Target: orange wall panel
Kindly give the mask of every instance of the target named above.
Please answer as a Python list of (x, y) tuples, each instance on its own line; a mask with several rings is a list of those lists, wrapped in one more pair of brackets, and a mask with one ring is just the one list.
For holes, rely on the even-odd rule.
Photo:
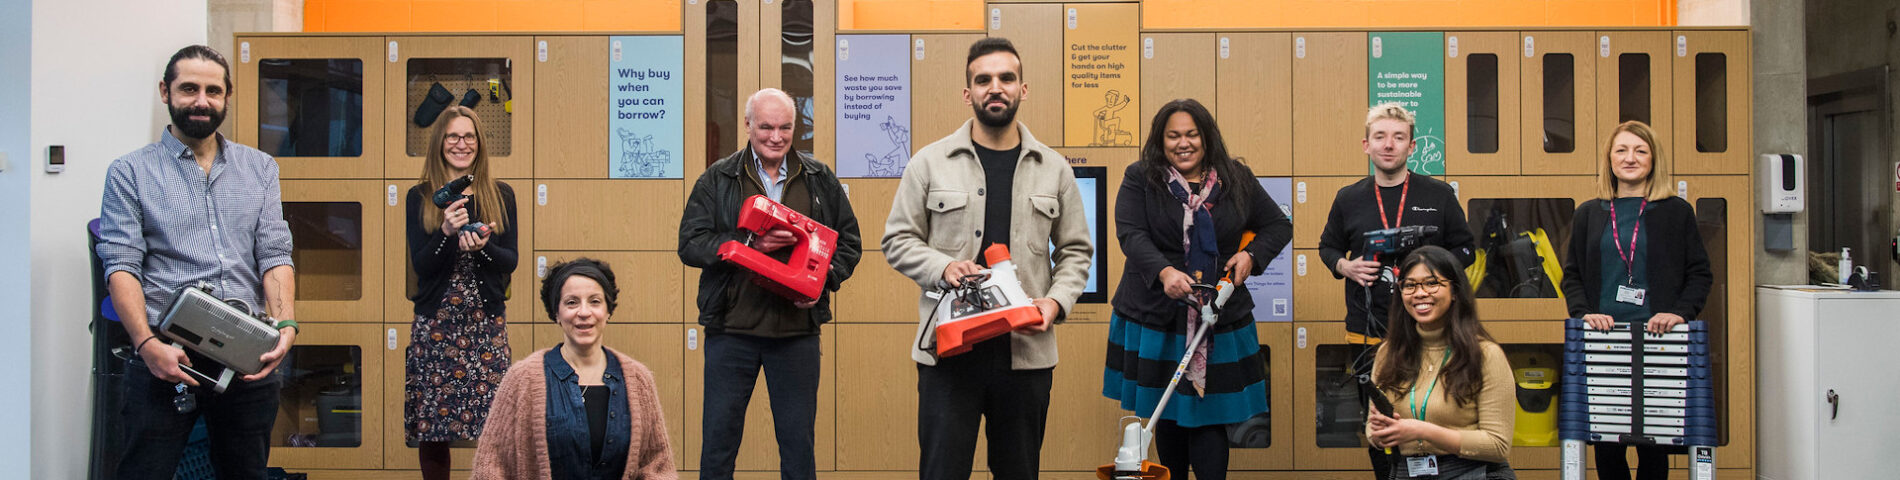
[(986, 15), (983, 0), (838, 0), (839, 15), (838, 30), (886, 30), (931, 31), (984, 30)]
[(305, 7), (305, 32), (468, 32), (513, 31), (556, 32), (569, 31), (642, 31), (675, 32), (682, 30), (683, 3), (678, 0), (307, 0)]
[(583, 7), (581, 2), (576, 0), (534, 0), (530, 1), (503, 1), (498, 4), (497, 17), (523, 31), (571, 31), (582, 30)]
[(1675, 0), (1143, 0), (1143, 29), (1208, 29), (1304, 27), (1376, 28), (1383, 27), (1497, 27), (1586, 26), (1673, 26), (1676, 22)]
[(488, 31), (497, 30), (497, 1), (463, 0), (413, 0), (411, 8), (411, 31), (424, 32)]
[(321, 28), (313, 31), (342, 32), (396, 32), (411, 31), (411, 12), (412, 2), (404, 0), (328, 0)]

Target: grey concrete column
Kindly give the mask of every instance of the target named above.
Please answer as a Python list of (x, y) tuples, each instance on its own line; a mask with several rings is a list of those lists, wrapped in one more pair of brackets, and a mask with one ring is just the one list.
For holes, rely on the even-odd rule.
[[(1799, 0), (1751, 0), (1749, 13), (1752, 30), (1753, 151), (1757, 155), (1765, 153), (1808, 153), (1806, 27), (1804, 2)], [(1808, 215), (1805, 211), (1794, 216), (1794, 252), (1770, 252), (1762, 247), (1762, 229), (1768, 219), (1752, 202), (1744, 207), (1756, 216), (1751, 243), (1755, 250), (1755, 279), (1758, 284), (1807, 284), (1806, 253), (1808, 249)], [(1757, 166), (1756, 177), (1766, 175)]]

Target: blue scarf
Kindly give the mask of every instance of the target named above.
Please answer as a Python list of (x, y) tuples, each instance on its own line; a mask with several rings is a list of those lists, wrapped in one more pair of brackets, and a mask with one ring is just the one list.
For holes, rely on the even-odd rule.
[[(1197, 283), (1215, 283), (1223, 275), (1215, 226), (1211, 212), (1213, 205), (1209, 200), (1219, 192), (1221, 186), (1217, 173), (1212, 169), (1205, 169), (1203, 186), (1199, 192), (1192, 193), (1186, 180), (1174, 167), (1168, 166), (1169, 179), (1168, 186), (1170, 192), (1183, 206), (1183, 235), (1182, 240), (1188, 275)], [(1186, 345), (1195, 351), (1186, 376), (1196, 388), (1197, 393), (1204, 393), (1208, 343), (1204, 341), (1197, 345)], [(1198, 325), (1199, 312), (1192, 308), (1188, 308), (1187, 325)], [(1212, 295), (1198, 289), (1195, 293), (1203, 303), (1213, 301)], [(1192, 335), (1188, 335), (1188, 340), (1192, 341)]]

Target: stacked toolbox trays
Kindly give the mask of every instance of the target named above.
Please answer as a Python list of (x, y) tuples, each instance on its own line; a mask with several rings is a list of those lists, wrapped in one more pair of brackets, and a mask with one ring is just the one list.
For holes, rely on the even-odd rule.
[(1714, 405), (1714, 390), (1706, 324), (1701, 320), (1689, 321), (1662, 335), (1646, 335), (1641, 322), (1620, 322), (1610, 331), (1587, 330), (1582, 320), (1567, 319), (1559, 427), (1562, 444), (1562, 479), (1569, 480), (1584, 479), (1584, 443), (1687, 446), (1691, 457), (1690, 480), (1714, 480), (1713, 452), (1717, 439)]

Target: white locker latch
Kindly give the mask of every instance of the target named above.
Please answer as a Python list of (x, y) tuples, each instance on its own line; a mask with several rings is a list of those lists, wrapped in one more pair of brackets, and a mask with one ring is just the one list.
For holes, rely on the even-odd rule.
[(1447, 36), (1447, 54), (1449, 58), (1454, 58), (1458, 57), (1458, 36)]
[(1530, 36), (1525, 36), (1523, 40), (1523, 45), (1524, 57), (1529, 58), (1534, 57), (1535, 53), (1534, 41), (1534, 37)]
[(386, 349), (391, 351), (398, 350), (398, 330), (395, 328), (388, 328), (386, 331)]
[(1306, 40), (1303, 36), (1295, 38), (1295, 56), (1300, 59), (1304, 59), (1306, 55)]
[(1307, 202), (1307, 184), (1304, 180), (1296, 183), (1296, 203), (1303, 204)]
[(992, 8), (990, 11), (990, 30), (1001, 30), (1002, 12), (1000, 8)]
[(914, 41), (914, 60), (921, 61), (925, 59), (925, 40), (922, 38), (916, 38)]
[(1611, 56), (1611, 41), (1609, 36), (1605, 35), (1599, 37), (1599, 53), (1601, 57), (1607, 58)]
[(393, 207), (398, 206), (398, 185), (391, 184), (386, 186), (386, 197), (387, 205)]
[(1154, 41), (1152, 37), (1147, 37), (1143, 39), (1143, 59), (1152, 59), (1154, 52)]
[(548, 56), (548, 49), (546, 40), (537, 41), (537, 62), (546, 63)]
[(1219, 51), (1218, 49), (1219, 58), (1224, 59), (1228, 59), (1230, 55), (1230, 39), (1227, 37), (1221, 37), (1219, 40)]
[(1067, 29), (1073, 30), (1078, 28), (1078, 12), (1076, 8), (1069, 8), (1066, 10), (1067, 20)]
[(1685, 35), (1678, 35), (1676, 38), (1676, 53), (1678, 57), (1686, 57), (1688, 52), (1687, 39)]
[(249, 63), (251, 55), (250, 52), (250, 43), (247, 41), (240, 43), (240, 59), (241, 63)]
[(387, 61), (391, 63), (398, 62), (399, 58), (398, 51), (398, 42), (393, 40), (388, 42), (387, 47)]
[(547, 185), (545, 183), (541, 184), (538, 184), (536, 196), (537, 198), (537, 206), (546, 206), (548, 193)]

